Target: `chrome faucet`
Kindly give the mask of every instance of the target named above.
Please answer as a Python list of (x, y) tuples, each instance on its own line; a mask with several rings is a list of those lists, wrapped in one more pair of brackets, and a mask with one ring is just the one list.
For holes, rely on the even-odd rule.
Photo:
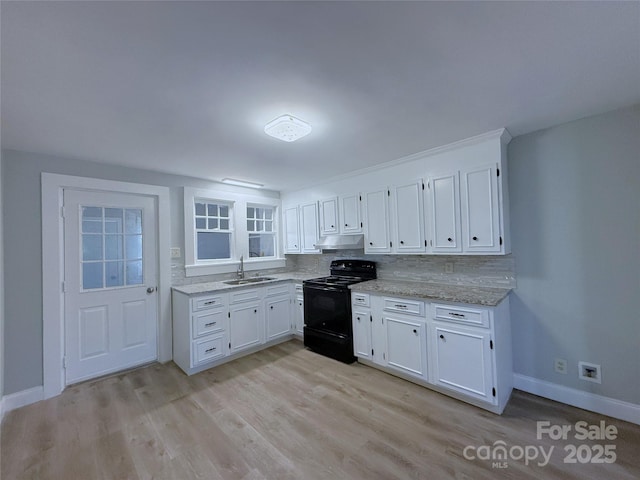
[(240, 266), (238, 267), (237, 274), (240, 279), (244, 279), (245, 278), (244, 265), (243, 257), (241, 254), (240, 261)]

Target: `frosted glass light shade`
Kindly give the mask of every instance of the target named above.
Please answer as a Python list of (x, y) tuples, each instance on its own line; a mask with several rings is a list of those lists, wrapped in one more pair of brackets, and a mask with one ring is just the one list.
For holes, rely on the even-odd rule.
[(268, 123), (264, 128), (265, 133), (273, 137), (286, 142), (292, 142), (309, 134), (312, 129), (311, 125), (291, 115), (286, 114), (275, 119)]

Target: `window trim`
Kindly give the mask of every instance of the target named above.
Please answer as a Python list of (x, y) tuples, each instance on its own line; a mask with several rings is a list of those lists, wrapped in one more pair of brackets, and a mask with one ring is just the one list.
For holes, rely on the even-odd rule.
[[(244, 267), (246, 271), (285, 267), (285, 259), (282, 253), (280, 236), (281, 226), (279, 219), (281, 204), (280, 199), (213, 189), (200, 189), (188, 187), (184, 187), (184, 207), (185, 273), (187, 277), (236, 272), (240, 264), (240, 256), (244, 256)], [(216, 201), (230, 205), (232, 209), (230, 227), (232, 232), (231, 239), (231, 259), (209, 260), (197, 260), (195, 256), (196, 249), (195, 210), (195, 200)], [(246, 216), (248, 205), (252, 206), (257, 205), (273, 208), (273, 214), (276, 257), (249, 257), (249, 241)]]

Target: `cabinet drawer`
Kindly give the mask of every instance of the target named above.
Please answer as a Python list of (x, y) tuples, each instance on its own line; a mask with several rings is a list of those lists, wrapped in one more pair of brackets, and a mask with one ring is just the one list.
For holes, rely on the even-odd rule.
[(243, 289), (241, 290), (233, 291), (229, 294), (230, 296), (230, 303), (235, 303), (248, 301), (253, 300), (259, 300), (261, 297), (261, 293), (262, 289)]
[(392, 298), (383, 298), (383, 307), (385, 311), (400, 312), (406, 314), (424, 316), (425, 314), (425, 305), (422, 301)]
[(194, 341), (192, 349), (194, 356), (194, 365), (217, 359), (225, 356), (224, 347), (224, 340), (223, 336), (219, 336), (209, 339), (210, 338)]
[(468, 307), (451, 306), (447, 305), (435, 304), (433, 306), (433, 315), (434, 319), (444, 321), (458, 323), (472, 326), (476, 326), (485, 328), (489, 328), (489, 312), (487, 309)]
[(285, 294), (289, 294), (290, 292), (290, 284), (286, 283), (282, 284), (279, 284), (265, 287), (266, 292), (266, 296), (273, 296)]
[(225, 300), (224, 296), (220, 295), (210, 295), (208, 296), (197, 297), (192, 299), (192, 310), (197, 311), (201, 310), (221, 307), (225, 305)]
[(352, 304), (355, 306), (370, 306), (370, 298), (369, 294), (363, 293), (352, 293), (351, 297), (352, 299)]
[(192, 321), (193, 337), (194, 339), (209, 334), (223, 332), (226, 328), (227, 313), (226, 309), (219, 309), (215, 311), (206, 311), (192, 315)]

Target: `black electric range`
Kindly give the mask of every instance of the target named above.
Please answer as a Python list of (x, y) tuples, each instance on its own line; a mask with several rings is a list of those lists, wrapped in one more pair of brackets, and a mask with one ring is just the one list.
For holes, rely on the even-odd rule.
[(351, 314), (351, 294), (349, 285), (376, 278), (376, 266), (374, 262), (362, 260), (335, 260), (331, 262), (330, 276), (307, 280), (303, 282), (304, 303), (304, 345), (313, 351), (346, 363), (352, 363), (355, 359), (353, 348), (353, 338)]

